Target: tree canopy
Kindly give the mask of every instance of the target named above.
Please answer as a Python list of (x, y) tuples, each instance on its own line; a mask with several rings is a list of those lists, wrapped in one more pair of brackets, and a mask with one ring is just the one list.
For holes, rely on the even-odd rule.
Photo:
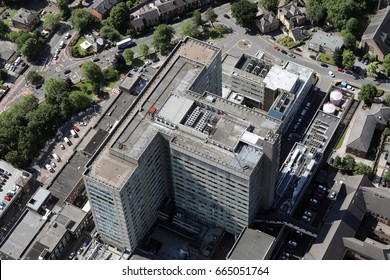
[(365, 84), (361, 86), (360, 92), (358, 94), (358, 99), (363, 101), (366, 104), (370, 104), (371, 102), (377, 94), (377, 88), (371, 83), (367, 84)]
[(268, 11), (272, 11), (274, 8), (278, 6), (279, 2), (279, 0), (260, 0), (260, 4)]
[(390, 75), (390, 54), (388, 54), (384, 57), (382, 65), (385, 71), (385, 74), (388, 78)]
[(4, 22), (5, 21), (0, 20), (0, 37), (6, 37), (4, 36), (8, 33), (9, 29), (8, 25)]
[(97, 18), (87, 11), (88, 10), (82, 9), (77, 9), (72, 12), (71, 18), (70, 16), (70, 21), (74, 28), (82, 34), (92, 29), (96, 26), (98, 22)]
[(247, 0), (240, 0), (239, 2), (233, 3), (231, 7), (232, 15), (236, 20), (239, 25), (246, 27), (252, 25), (256, 17), (257, 11), (258, 13), (258, 8), (256, 3), (252, 3)]
[(172, 26), (170, 26), (165, 24), (161, 24), (155, 28), (155, 30), (152, 41), (152, 45), (158, 50), (164, 53), (170, 48), (170, 46), (173, 36), (175, 32)]
[(44, 30), (45, 29), (52, 30), (56, 29), (59, 25), (61, 17), (60, 15), (56, 14), (47, 14), (43, 23)]
[(356, 46), (357, 39), (356, 38), (352, 33), (348, 32), (343, 32), (342, 35), (343, 35), (343, 39), (345, 48), (349, 49), (350, 50), (355, 50)]
[(200, 33), (197, 26), (193, 20), (191, 19), (185, 19), (180, 26), (180, 33), (182, 37), (190, 36), (191, 37), (198, 38), (200, 34)]
[(193, 12), (193, 16), (192, 19), (196, 27), (198, 27), (203, 26), (204, 22), (202, 18), (202, 16), (200, 10), (196, 10)]
[(344, 50), (342, 56), (342, 63), (344, 68), (349, 69), (354, 65), (355, 61), (355, 56), (353, 52), (349, 50)]
[(129, 48), (128, 48), (124, 50), (123, 55), (127, 63), (128, 62), (132, 62), (134, 58), (134, 52)]
[(70, 16), (71, 12), (70, 8), (69, 7), (69, 1), (67, 0), (56, 0), (56, 5), (60, 11), (61, 12), (61, 16), (62, 18), (66, 18)]
[(43, 81), (43, 77), (36, 71), (29, 71), (26, 76), (26, 79), (29, 83), (34, 84), (34, 85), (39, 83)]
[(325, 22), (326, 18), (326, 9), (323, 4), (321, 0), (308, 0), (306, 3), (306, 11), (307, 17), (314, 26), (319, 26)]
[(95, 93), (99, 93), (102, 85), (103, 83), (103, 74), (101, 68), (95, 63), (91, 61), (88, 61), (83, 64), (82, 69), (82, 74), (85, 79), (92, 84), (93, 88), (95, 89)]
[(215, 12), (214, 10), (211, 6), (206, 10), (205, 15), (206, 20), (210, 22), (212, 25), (213, 27), (214, 22), (217, 20), (218, 16)]
[(109, 18), (108, 20), (110, 25), (117, 30), (122, 33), (125, 33), (127, 29), (127, 25), (129, 18), (130, 11), (129, 10), (128, 6), (124, 3), (123, 2), (116, 5), (111, 9)]
[(140, 54), (143, 58), (147, 58), (149, 55), (149, 47), (145, 44), (141, 44), (139, 47)]
[(365, 0), (323, 0), (326, 7), (327, 13), (327, 20), (334, 26), (340, 30), (344, 29), (348, 20), (353, 17), (357, 18), (365, 13), (366, 9), (366, 5)]
[(352, 34), (356, 36), (358, 34), (359, 30), (359, 22), (356, 18), (352, 17), (353, 18), (348, 19), (346, 23), (345, 29)]
[(110, 40), (112, 42), (116, 42), (120, 40), (121, 38), (120, 34), (117, 30), (110, 26), (104, 25), (100, 30), (100, 35), (102, 38)]
[(339, 47), (336, 47), (334, 51), (333, 56), (334, 61), (337, 66), (341, 66), (342, 64), (342, 58), (343, 60), (342, 56), (343, 52)]

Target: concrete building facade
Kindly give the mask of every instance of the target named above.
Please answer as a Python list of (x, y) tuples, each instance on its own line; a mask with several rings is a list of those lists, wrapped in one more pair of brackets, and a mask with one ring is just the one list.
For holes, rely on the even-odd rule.
[(191, 38), (185, 38), (174, 50), (130, 108), (118, 128), (90, 161), (84, 174), (85, 183), (89, 196), (92, 210), (98, 230), (105, 241), (119, 248), (126, 248), (133, 251), (155, 221), (160, 204), (166, 198), (172, 199), (178, 208), (185, 210), (193, 217), (206, 223), (218, 226), (231, 233), (238, 235), (244, 227), (250, 224), (259, 209), (269, 209), (272, 205), (276, 175), (279, 163), (280, 138), (279, 133), (280, 121), (222, 98), (221, 69), (221, 49)]

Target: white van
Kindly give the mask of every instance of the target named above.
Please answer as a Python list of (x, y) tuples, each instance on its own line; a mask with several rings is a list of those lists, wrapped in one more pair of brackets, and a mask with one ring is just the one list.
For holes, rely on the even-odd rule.
[(64, 48), (65, 44), (64, 41), (61, 41), (59, 45), (60, 48)]
[(60, 162), (61, 160), (59, 156), (55, 153), (52, 154), (52, 155), (54, 159), (56, 159), (57, 162)]
[(20, 64), (22, 59), (20, 55), (15, 61), (14, 64), (17, 66)]
[(45, 166), (48, 171), (50, 172), (54, 172), (54, 169), (48, 164), (45, 165)]
[(79, 137), (78, 136), (78, 135), (72, 128), (70, 131), (72, 136), (75, 138)]
[(70, 140), (66, 137), (63, 138), (64, 142), (66, 142), (70, 147), (71, 143)]

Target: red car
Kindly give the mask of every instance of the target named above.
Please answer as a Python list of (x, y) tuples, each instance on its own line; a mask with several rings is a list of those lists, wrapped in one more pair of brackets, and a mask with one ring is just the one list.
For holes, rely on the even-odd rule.
[(81, 131), (80, 130), (76, 125), (73, 125), (73, 129), (77, 132)]
[(280, 48), (279, 47), (275, 45), (273, 48), (278, 51), (280, 51)]
[(344, 69), (342, 68), (338, 68), (339, 73), (340, 72), (344, 72)]
[(4, 198), (5, 200), (10, 201), (12, 199), (8, 196), (4, 196)]

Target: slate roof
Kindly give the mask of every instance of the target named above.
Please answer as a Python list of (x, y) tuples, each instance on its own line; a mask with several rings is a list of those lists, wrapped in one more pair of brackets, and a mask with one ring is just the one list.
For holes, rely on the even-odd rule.
[(15, 23), (16, 22), (20, 23), (24, 25), (29, 25), (34, 22), (37, 17), (38, 17), (38, 13), (35, 13), (30, 11), (26, 9), (20, 9), (12, 19)]
[(275, 23), (275, 21), (278, 21), (278, 19), (273, 12), (269, 12), (265, 14), (264, 14), (262, 18), (259, 21), (261, 26), (264, 28), (264, 27)]
[(101, 14), (104, 14), (111, 10), (112, 8), (113, 7), (121, 1), (119, 0), (102, 0), (104, 1), (100, 1), (96, 2), (95, 0), (95, 3), (91, 8), (95, 10)]
[(285, 18), (289, 19), (292, 17), (296, 16), (303, 15), (303, 14), (299, 8), (297, 7), (295, 3), (291, 3), (279, 8), (279, 12), (283, 14), (285, 17)]
[(372, 17), (370, 23), (364, 33), (362, 37), (362, 41), (365, 40), (369, 40), (373, 39), (376, 43), (383, 54), (390, 53), (390, 5), (386, 8), (378, 11), (377, 14)]
[(385, 125), (390, 115), (390, 108), (386, 107), (382, 107), (382, 105), (374, 103), (369, 111), (363, 111), (355, 114), (354, 119), (353, 125), (354, 129), (352, 129), (348, 140), (347, 147), (360, 151), (364, 152), (368, 152), (373, 135), (375, 130), (378, 123)]

